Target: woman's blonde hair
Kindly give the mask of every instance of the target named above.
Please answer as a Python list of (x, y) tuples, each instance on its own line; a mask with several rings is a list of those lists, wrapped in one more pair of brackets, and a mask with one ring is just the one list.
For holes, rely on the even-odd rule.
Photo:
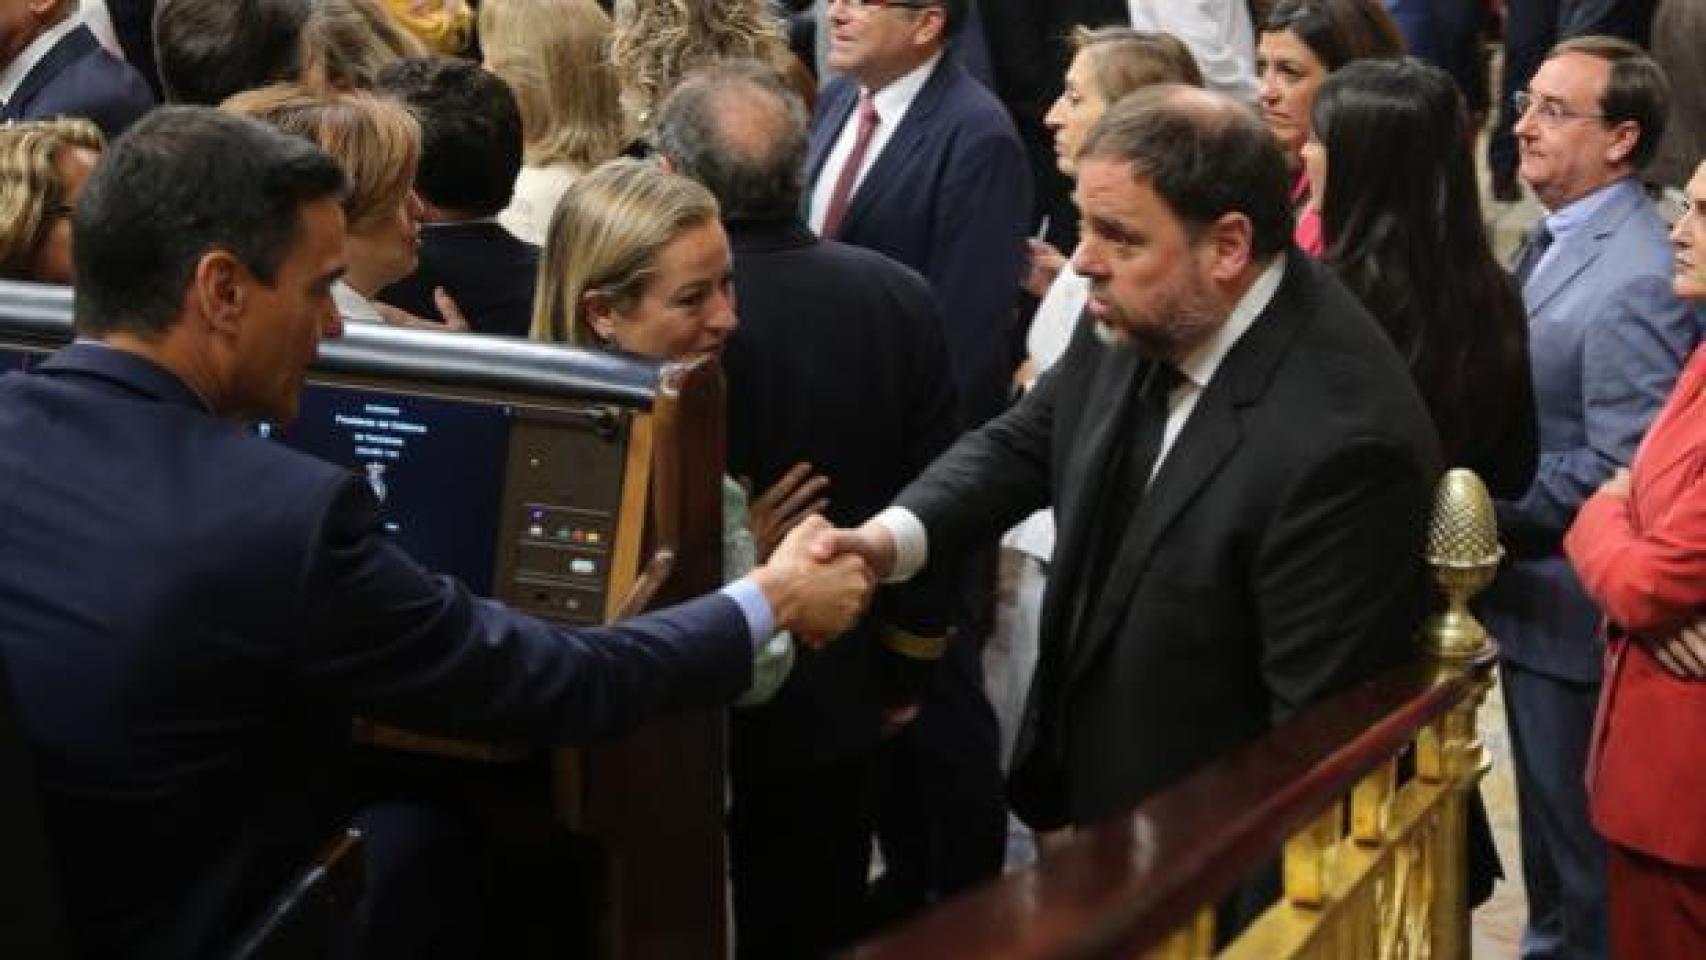
[(228, 112), (252, 117), (312, 141), (339, 163), (351, 180), (351, 189), (343, 205), (351, 232), (392, 216), (413, 185), (421, 148), (421, 130), (418, 122), (401, 103), (364, 91), (334, 91), (318, 93), (296, 84), (284, 83), (242, 92), (229, 98), (220, 107)]
[(63, 150), (80, 148), (101, 152), (105, 141), (97, 126), (84, 119), (61, 119), (15, 123), (0, 127), (0, 278), (32, 280), (37, 253), (56, 217), (68, 215), (64, 186), (56, 161)]
[(603, 344), (581, 305), (585, 293), (596, 291), (607, 297), (615, 310), (628, 310), (642, 295), (662, 249), (688, 229), (719, 220), (717, 201), (704, 187), (691, 179), (663, 171), (652, 163), (627, 159), (612, 161), (577, 179), (568, 189), (552, 216), (537, 283), (531, 335), (534, 339), (592, 346)]
[(379, 71), (388, 64), (403, 58), (428, 55), (426, 44), (405, 28), (376, 0), (317, 0), (302, 28), (300, 40), (301, 77), (303, 84), (313, 89), (346, 90), (371, 88)]
[(1110, 106), (1126, 95), (1146, 86), (1162, 83), (1175, 83), (1201, 87), (1204, 83), (1199, 67), (1187, 46), (1175, 36), (1167, 33), (1141, 31), (1127, 27), (1112, 26), (1093, 29), (1078, 26), (1071, 38), (1074, 51), (1087, 55), (1091, 80), (1101, 101)]
[(724, 60), (747, 59), (762, 61), (784, 72), (791, 55), (781, 22), (762, 0), (616, 0), (613, 55), (622, 72), (624, 105), (639, 128), (647, 127), (658, 106), (684, 76), (696, 68)]
[(479, 35), (486, 66), (508, 83), (516, 96), (523, 123), (525, 162), (535, 166), (564, 163), (584, 171), (618, 155), (627, 140), (617, 77), (610, 58), (612, 21), (593, 0), (484, 0), (479, 9)]

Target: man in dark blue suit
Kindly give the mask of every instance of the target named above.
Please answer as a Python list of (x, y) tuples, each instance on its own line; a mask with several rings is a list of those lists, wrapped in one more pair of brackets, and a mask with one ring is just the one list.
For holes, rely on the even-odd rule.
[[(1016, 355), (1014, 307), (1024, 260), (1031, 177), (1023, 148), (1003, 107), (945, 48), (945, 38), (963, 11), (963, 0), (909, 0), (905, 3), (839, 0), (830, 7), (830, 67), (842, 74), (825, 89), (817, 104), (807, 160), (809, 223), (820, 235), (876, 250), (919, 271), (930, 283), (944, 312), (950, 363), (966, 425), (981, 423), (1002, 408), (1009, 392)], [(865, 128), (866, 149), (857, 150)]]
[(70, 116), (91, 119), (109, 137), (115, 137), (154, 105), (155, 99), (145, 80), (132, 68), (106, 51), (76, 14), (76, 0), (39, 0), (33, 3), (8, 3), (0, 8), (0, 77), (0, 121)]
[[(749, 684), (754, 645), (778, 626), (805, 637), (834, 634), (858, 614), (867, 571), (807, 565), (797, 538), (783, 543), (770, 563), (719, 593), (609, 627), (567, 630), (521, 615), (421, 569), (383, 534), (369, 485), (346, 471), (253, 435), (244, 419), (291, 420), (319, 338), (339, 333), (329, 288), (344, 269), (343, 173), (308, 142), (206, 108), (168, 107), (149, 115), (111, 148), (83, 194), (75, 225), (77, 341), (31, 372), (0, 379), (0, 488), (6, 491), (0, 548), (0, 640), (42, 784), (44, 817), (80, 953), (100, 957), (198, 957), (216, 953), (348, 811), (342, 793), (352, 712), (433, 732), (552, 744), (602, 737), (661, 711), (727, 702)], [(428, 929), (444, 912), (422, 911), (417, 924)]]
[[(729, 64), (688, 77), (663, 105), (657, 120), (657, 148), (677, 170), (703, 182), (717, 196), (733, 249), (740, 323), (722, 354), (729, 385), (729, 465), (757, 489), (768, 489), (799, 461), (829, 480), (827, 516), (837, 523), (852, 523), (885, 504), (957, 435), (953, 390), (937, 306), (925, 281), (914, 271), (871, 251), (816, 237), (798, 216), (807, 128), (804, 107), (773, 73), (758, 64)], [(767, 706), (735, 712), (732, 722), (730, 847), (738, 956), (743, 960), (817, 957), (846, 945), (861, 933), (873, 830), (872, 785), (885, 708), (912, 701), (944, 648), (954, 580), (938, 576), (930, 583), (882, 591), (871, 614), (832, 648), (801, 655), (786, 686)]]
[[(817, 102), (808, 158), (809, 223), (820, 235), (878, 251), (918, 271), (929, 281), (943, 312), (948, 353), (963, 425), (973, 428), (1001, 410), (1010, 392), (1019, 339), (1015, 307), (1023, 267), (1032, 178), (1023, 147), (1001, 102), (965, 71), (946, 41), (965, 13), (965, 0), (837, 0), (829, 6), (829, 66), (840, 73)], [(917, 721), (887, 744), (879, 826), (886, 868), (876, 911), (892, 919), (999, 871), (1005, 832), (995, 719), (981, 688), (981, 646), (988, 629), (994, 573), (992, 538), (988, 552), (971, 560), (951, 649), (927, 692)]]
[(436, 301), (441, 288), (476, 332), (525, 338), (531, 323), (540, 249), (510, 233), (495, 217), (510, 203), (523, 155), (522, 121), (516, 101), (505, 81), (473, 62), (452, 57), (417, 57), (388, 64), (378, 75), (376, 87), (406, 104), (422, 126), (422, 151), (414, 188), (423, 205), (419, 264), (413, 274), (379, 292), (379, 299), (421, 318), (447, 321)]

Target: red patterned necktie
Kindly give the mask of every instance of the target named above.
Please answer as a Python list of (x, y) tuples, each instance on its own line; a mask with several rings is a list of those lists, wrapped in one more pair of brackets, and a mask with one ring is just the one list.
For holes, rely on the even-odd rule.
[(869, 91), (861, 91), (858, 107), (858, 127), (853, 147), (839, 172), (830, 197), (820, 233), (822, 237), (832, 238), (836, 236), (849, 204), (853, 190), (879, 122), (879, 116)]

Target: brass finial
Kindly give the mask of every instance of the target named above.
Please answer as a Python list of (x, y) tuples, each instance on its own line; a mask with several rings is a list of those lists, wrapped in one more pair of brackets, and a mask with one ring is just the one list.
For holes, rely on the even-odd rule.
[(1436, 584), (1447, 601), (1445, 609), (1427, 619), (1422, 631), (1423, 640), (1434, 655), (1447, 660), (1471, 659), (1481, 652), (1488, 643), (1488, 633), (1468, 609), (1468, 600), (1490, 583), (1505, 552), (1497, 540), (1497, 525), (1491, 499), (1481, 480), (1471, 470), (1455, 468), (1445, 473), (1436, 490), (1427, 536), (1426, 557)]

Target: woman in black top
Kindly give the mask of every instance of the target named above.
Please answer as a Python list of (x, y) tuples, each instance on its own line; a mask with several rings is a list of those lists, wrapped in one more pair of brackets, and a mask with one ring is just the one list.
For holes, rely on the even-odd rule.
[(1516, 284), (1493, 257), (1480, 212), (1471, 152), (1473, 139), (1459, 92), (1446, 72), (1415, 59), (1358, 61), (1336, 72), (1323, 83), (1312, 109), (1313, 130), (1302, 154), (1314, 194), (1321, 199), (1326, 261), (1385, 329), (1406, 360), (1437, 427), (1447, 464), (1474, 469), (1497, 499), (1516, 499), (1528, 488), (1536, 468), (1538, 432), (1529, 364), (1526, 315)]

